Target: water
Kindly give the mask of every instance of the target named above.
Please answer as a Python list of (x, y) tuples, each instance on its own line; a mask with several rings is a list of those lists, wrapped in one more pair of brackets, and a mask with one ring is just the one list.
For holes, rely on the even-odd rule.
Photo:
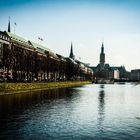
[(113, 85), (93, 85), (86, 85), (79, 87), (61, 89), (57, 89), (48, 91), (32, 92), (28, 93), (11, 95), (5, 96), (0, 96), (0, 139), (6, 139), (10, 140), (15, 139), (36, 140), (40, 139), (49, 140), (80, 140), (84, 139), (105, 140), (140, 140), (140, 119), (137, 117), (140, 117), (140, 86), (134, 86), (130, 84), (120, 85), (117, 84)]

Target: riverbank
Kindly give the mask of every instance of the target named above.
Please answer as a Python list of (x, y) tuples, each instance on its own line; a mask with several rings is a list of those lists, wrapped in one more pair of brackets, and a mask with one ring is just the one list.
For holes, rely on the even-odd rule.
[(39, 83), (0, 83), (0, 95), (8, 94), (8, 93), (10, 94), (20, 92), (30, 91), (39, 90), (44, 90), (51, 89), (60, 88), (69, 87), (78, 86), (86, 84), (90, 84), (92, 82), (86, 81), (71, 81), (67, 82), (51, 82), (49, 83), (45, 82), (41, 83), (43, 82)]

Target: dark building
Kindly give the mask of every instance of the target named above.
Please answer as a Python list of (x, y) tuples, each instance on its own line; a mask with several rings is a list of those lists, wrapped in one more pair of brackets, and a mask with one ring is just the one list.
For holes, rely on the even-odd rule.
[(136, 70), (131, 70), (131, 81), (137, 82), (140, 81), (140, 69), (134, 69)]
[(93, 73), (91, 69), (88, 66), (84, 65), (80, 62), (76, 61), (73, 52), (73, 47), (71, 42), (71, 47), (70, 56), (71, 57), (67, 58), (59, 54), (55, 53), (45, 46), (36, 43), (29, 40), (27, 40), (15, 34), (11, 33), (10, 26), (10, 20), (9, 18), (8, 27), (8, 31), (4, 31), (4, 32), (0, 31), (0, 81), (12, 81), (16, 82), (35, 81), (54, 81), (75, 80), (90, 80), (92, 76), (93, 78)]

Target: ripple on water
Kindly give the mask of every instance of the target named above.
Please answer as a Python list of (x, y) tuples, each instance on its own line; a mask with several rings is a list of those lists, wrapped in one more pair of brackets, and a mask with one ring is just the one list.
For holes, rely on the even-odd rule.
[(0, 99), (0, 139), (48, 139), (64, 139), (68, 140), (75, 139), (79, 140), (83, 139), (106, 140), (121, 140), (125, 139), (129, 140), (136, 139), (140, 139), (140, 121), (136, 117), (140, 114), (139, 109), (140, 103), (139, 101), (140, 97), (139, 90), (140, 92), (140, 87), (133, 88), (129, 85), (126, 84), (124, 85), (87, 85), (81, 87), (69, 88), (47, 91), (42, 91), (34, 93), (21, 94), (5, 97), (7, 98)]

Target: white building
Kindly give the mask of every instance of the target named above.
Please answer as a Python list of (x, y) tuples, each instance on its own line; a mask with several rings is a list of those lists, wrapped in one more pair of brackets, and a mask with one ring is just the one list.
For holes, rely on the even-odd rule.
[(111, 68), (109, 71), (109, 79), (119, 79), (119, 70), (116, 68)]

